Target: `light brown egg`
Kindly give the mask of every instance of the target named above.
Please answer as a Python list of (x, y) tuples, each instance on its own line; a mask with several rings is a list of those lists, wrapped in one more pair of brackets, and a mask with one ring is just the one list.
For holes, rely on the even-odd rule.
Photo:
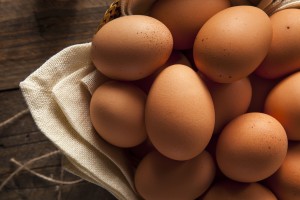
[(295, 140), (300, 141), (300, 92), (299, 88), (300, 84), (300, 71), (289, 76), (276, 85), (273, 89), (269, 94), (266, 100), (264, 112), (272, 116), (278, 120), (282, 124), (286, 131), (289, 140)]
[(281, 124), (274, 118), (266, 114), (260, 113), (247, 113), (236, 118), (227, 125), (223, 130), (220, 136), (217, 144), (216, 155), (218, 165), (221, 171), (228, 177), (234, 180), (242, 182), (254, 182), (262, 180), (272, 175), (277, 170), (278, 170), (286, 155), (288, 146), (286, 133)]
[(163, 156), (156, 151), (149, 154), (142, 160), (137, 169), (135, 175), (135, 185), (138, 192), (142, 197), (143, 199), (150, 200), (193, 200), (202, 194), (209, 186), (212, 182), (215, 174), (215, 165), (209, 153), (205, 151), (193, 159), (186, 161), (176, 161)]
[(151, 88), (147, 99), (145, 115), (146, 125), (147, 132), (152, 143), (160, 153), (172, 159), (179, 160), (187, 160), (196, 156), (202, 152), (207, 145), (212, 135), (215, 119), (213, 103), (209, 92), (204, 83), (197, 74), (190, 67), (177, 64), (164, 69), (155, 80)]
[(218, 12), (230, 6), (229, 0), (191, 0), (187, 1), (177, 0), (158, 0), (152, 7), (150, 11), (150, 16), (154, 17), (164, 23), (170, 30), (173, 36), (174, 40), (174, 48), (182, 50), (183, 49), (188, 49), (192, 48), (196, 36), (199, 30), (208, 19)]
[(184, 54), (179, 51), (174, 50), (170, 56), (167, 62), (153, 73), (145, 78), (135, 81), (134, 84), (141, 88), (144, 92), (148, 93), (154, 81), (161, 71), (167, 67), (168, 67), (175, 64), (182, 64), (187, 66), (191, 66), (191, 64)]
[(143, 78), (151, 74), (165, 63), (168, 59), (172, 51), (173, 45), (172, 35), (167, 27), (159, 21), (149, 16), (135, 15), (125, 16), (113, 20), (103, 26), (96, 34), (93, 38), (92, 44), (91, 55), (92, 60), (97, 69), (104, 74), (112, 79), (125, 80), (135, 80)]
[(252, 94), (251, 84), (248, 78), (243, 78), (243, 79), (236, 81), (232, 83), (225, 84), (213, 82), (206, 79), (206, 84), (209, 90), (213, 100), (215, 111), (215, 122), (214, 133), (219, 133), (223, 128), (226, 124), (236, 117), (242, 114), (246, 113), (250, 103)]
[(250, 83), (251, 81), (252, 91), (252, 97), (251, 102), (249, 107), (248, 112), (263, 112), (264, 108), (265, 101), (269, 93), (279, 81), (280, 80), (274, 79), (275, 80), (265, 79), (258, 76), (253, 73), (249, 77)]
[(300, 143), (296, 142), (289, 144), (289, 148), (285, 159), (282, 165), (278, 171), (269, 178), (266, 182), (268, 187), (270, 187), (272, 191), (276, 194), (279, 199), (284, 200), (299, 200), (300, 194)]
[(144, 110), (145, 108), (146, 96), (144, 92), (132, 84), (114, 81), (109, 81), (97, 88), (93, 94), (90, 104), (90, 115), (93, 126), (101, 137), (109, 143), (119, 147), (133, 147), (143, 142), (147, 137), (144, 120)]
[(230, 83), (246, 77), (256, 69), (266, 56), (272, 39), (272, 28), (268, 15), (260, 9), (252, 6), (234, 6), (221, 11), (209, 19), (200, 30), (195, 41), (193, 51), (195, 63), (199, 70), (213, 81), (223, 83)]
[(276, 196), (268, 189), (262, 185), (258, 183), (242, 183), (229, 180), (220, 180), (222, 181), (217, 181), (208, 191), (201, 200), (277, 200)]
[(273, 29), (273, 36), (270, 49), (266, 57), (263, 62), (256, 71), (257, 74), (265, 78), (278, 78), (296, 71), (300, 69), (300, 41), (299, 37), (300, 27), (300, 9), (285, 9), (274, 14), (270, 17)]

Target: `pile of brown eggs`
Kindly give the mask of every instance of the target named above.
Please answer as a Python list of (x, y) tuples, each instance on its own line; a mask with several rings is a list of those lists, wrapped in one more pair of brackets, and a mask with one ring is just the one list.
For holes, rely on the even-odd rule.
[(158, 0), (150, 9), (149, 16), (143, 15), (124, 16), (111, 21), (102, 27), (95, 35), (92, 42), (91, 58), (96, 68), (110, 80), (97, 88), (92, 97), (90, 105), (90, 115), (94, 127), (101, 137), (109, 143), (118, 147), (128, 149), (140, 159), (135, 172), (135, 184), (138, 194), (145, 200), (192, 200), (198, 198), (206, 200), (227, 199), (238, 199), (269, 200), (274, 199), (295, 200), (300, 198), (300, 30), (300, 9), (286, 9), (269, 16), (262, 10), (254, 6), (232, 6), (228, 0)]

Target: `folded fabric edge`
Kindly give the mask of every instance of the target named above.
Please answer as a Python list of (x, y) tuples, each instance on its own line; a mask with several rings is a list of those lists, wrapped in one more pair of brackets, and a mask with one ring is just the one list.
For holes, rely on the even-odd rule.
[[(108, 152), (103, 149), (103, 150), (96, 145), (93, 141), (83, 137), (81, 135), (83, 131), (78, 127), (74, 126), (74, 122), (70, 116), (68, 115), (68, 111), (64, 109), (64, 105), (63, 107), (60, 98), (59, 100), (59, 95), (56, 90), (59, 90), (60, 87), (64, 87), (66, 85), (64, 81), (68, 78), (62, 80), (55, 85), (52, 90), (52, 96), (54, 100), (55, 100), (67, 119), (71, 125), (78, 133), (81, 138), (89, 143), (101, 153), (105, 156), (113, 163), (114, 163), (122, 173), (133, 190), (135, 190), (134, 185), (132, 179), (132, 174), (128, 167), (121, 167), (120, 162), (118, 162), (109, 156)], [(93, 70), (88, 66), (83, 67), (83, 68), (76, 71), (69, 75), (70, 76), (74, 75), (78, 75), (78, 73), (83, 73), (90, 72), (90, 70)], [(78, 87), (82, 84), (81, 80), (75, 80), (74, 78), (74, 87), (75, 85)], [(83, 87), (86, 91), (89, 95), (90, 93), (87, 91), (85, 87)], [(117, 147), (112, 147), (115, 148)]]
[[(130, 200), (121, 194), (122, 193), (117, 192), (108, 186), (108, 187), (102, 184), (99, 184), (99, 181), (94, 177), (86, 171), (82, 170), (82, 168), (81, 166), (70, 158), (68, 156), (64, 155), (63, 158), (63, 164), (62, 162), (64, 169), (80, 177), (89, 182), (99, 186), (110, 192), (113, 196), (120, 200)], [(79, 170), (80, 168), (81, 170)]]

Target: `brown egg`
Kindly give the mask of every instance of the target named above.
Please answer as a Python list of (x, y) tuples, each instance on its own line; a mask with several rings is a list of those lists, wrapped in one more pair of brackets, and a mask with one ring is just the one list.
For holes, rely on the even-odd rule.
[(174, 50), (170, 56), (167, 62), (153, 73), (145, 78), (135, 81), (134, 84), (135, 84), (143, 90), (144, 92), (148, 93), (155, 79), (161, 71), (167, 67), (168, 67), (175, 64), (182, 64), (187, 66), (191, 66), (190, 62), (186, 57), (186, 56), (179, 51)]
[(287, 142), (287, 137), (284, 129), (280, 123), (274, 118), (266, 114), (260, 113), (247, 113), (236, 118), (227, 125), (223, 130), (218, 140), (216, 154), (217, 162), (220, 169), (226, 176), (234, 180), (242, 182), (254, 182), (262, 180), (272, 175), (281, 165), (286, 155), (288, 145)]
[(265, 78), (278, 78), (296, 71), (300, 69), (300, 42), (299, 38), (300, 26), (300, 9), (285, 9), (274, 14), (270, 17), (273, 29), (273, 36), (270, 49), (266, 57), (263, 62), (256, 71), (257, 74)]
[(300, 141), (300, 92), (299, 88), (300, 84), (300, 71), (289, 76), (279, 83), (274, 88), (269, 94), (266, 100), (265, 107), (264, 111), (278, 120), (282, 124), (286, 131), (289, 140), (295, 140)]
[(272, 28), (268, 15), (260, 9), (252, 6), (234, 6), (221, 11), (209, 19), (200, 30), (196, 38), (194, 45), (194, 57), (195, 63), (199, 70), (213, 81), (223, 83), (230, 83), (246, 77), (256, 69), (263, 60), (267, 53), (272, 39)]
[(192, 48), (196, 36), (199, 30), (208, 19), (218, 12), (230, 6), (229, 0), (191, 0), (187, 1), (177, 0), (158, 0), (153, 6), (150, 11), (150, 15), (164, 23), (170, 30), (173, 36), (174, 40), (174, 49), (188, 49)]
[(190, 67), (178, 64), (176, 65), (172, 65), (161, 72), (154, 82), (149, 93), (146, 104), (145, 119), (147, 132), (152, 143), (160, 153), (172, 159), (179, 160), (187, 160), (196, 156), (202, 152), (207, 145), (212, 135), (215, 120), (213, 103), (209, 92), (204, 83), (197, 74)]
[(217, 181), (208, 191), (201, 200), (277, 200), (276, 196), (268, 189), (262, 185), (258, 183), (242, 183), (229, 180), (220, 180), (222, 181)]
[(250, 103), (252, 94), (251, 84), (248, 78), (243, 78), (243, 79), (236, 81), (232, 83), (225, 84), (213, 82), (206, 79), (206, 84), (209, 90), (213, 100), (215, 111), (215, 122), (214, 133), (219, 133), (223, 128), (226, 124), (236, 117), (242, 114), (246, 113)]
[(263, 112), (264, 108), (265, 101), (267, 97), (267, 96), (272, 89), (279, 81), (280, 80), (274, 79), (275, 80), (265, 79), (258, 76), (253, 73), (249, 77), (251, 83), (252, 89), (252, 97), (251, 102), (249, 107), (248, 112)]
[(205, 151), (191, 160), (185, 161), (176, 161), (163, 156), (156, 151), (149, 154), (142, 160), (137, 169), (135, 175), (135, 185), (138, 192), (142, 197), (143, 199), (150, 200), (192, 200), (203, 194), (212, 182), (215, 174), (215, 165), (209, 153)]
[(144, 113), (146, 98), (145, 93), (132, 84), (114, 81), (109, 81), (98, 87), (92, 96), (90, 104), (90, 115), (93, 126), (101, 137), (108, 142), (119, 147), (133, 147), (143, 142), (147, 137), (144, 120)]
[(285, 159), (282, 165), (276, 173), (271, 176), (266, 182), (268, 187), (272, 188), (271, 189), (276, 195), (279, 199), (284, 200), (299, 200), (300, 194), (300, 143), (296, 142), (289, 144), (289, 148)]
[(166, 26), (159, 21), (151, 17), (139, 15), (133, 15), (129, 16), (125, 16), (112, 20), (100, 29), (93, 38), (91, 53), (92, 60), (97, 69), (104, 74), (112, 79), (125, 80), (135, 80), (143, 78), (151, 74), (165, 63), (171, 54), (173, 45), (172, 35)]

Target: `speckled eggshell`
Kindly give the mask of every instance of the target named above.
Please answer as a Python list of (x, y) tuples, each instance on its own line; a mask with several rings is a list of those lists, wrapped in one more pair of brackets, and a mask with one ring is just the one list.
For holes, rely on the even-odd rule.
[(260, 113), (248, 113), (241, 115), (230, 122), (223, 130), (219, 138), (217, 143), (216, 156), (218, 165), (221, 171), (228, 177), (234, 180), (242, 182), (254, 182), (262, 180), (272, 175), (280, 166), (282, 164), (287, 152), (288, 143), (285, 131), (281, 124), (274, 118), (266, 114)]
[(256, 69), (265, 57), (271, 44), (272, 34), (272, 29), (270, 20), (267, 14), (260, 9), (252, 6), (234, 6), (221, 11), (209, 19), (200, 30), (195, 40), (193, 51), (195, 63), (199, 70), (213, 81), (223, 83), (230, 83), (246, 77)]
[(150, 15), (164, 23), (170, 30), (173, 36), (174, 40), (174, 48), (179, 50), (188, 49), (192, 48), (196, 36), (199, 30), (208, 19), (218, 12), (230, 6), (229, 0), (190, 0), (186, 1), (180, 0), (157, 0), (150, 10)]
[(176, 161), (165, 157), (156, 151), (155, 151), (148, 154), (140, 163), (135, 173), (135, 184), (137, 191), (142, 197), (143, 199), (150, 200), (193, 200), (205, 192), (212, 182), (215, 174), (215, 165), (210, 154), (204, 151), (199, 155), (192, 159), (187, 161)]
[(250, 82), (248, 78), (243, 78), (243, 79), (236, 81), (232, 83), (224, 84), (214, 82), (207, 80), (205, 81), (213, 100), (215, 111), (215, 122), (214, 133), (219, 133), (223, 129), (226, 124), (236, 117), (242, 114), (246, 113), (250, 103), (252, 94), (252, 90)]
[(92, 124), (100, 136), (109, 143), (119, 147), (133, 147), (143, 142), (147, 137), (144, 119), (144, 113), (146, 98), (145, 93), (137, 87), (132, 84), (115, 81), (110, 81), (105, 83), (96, 89), (92, 96), (90, 104), (90, 116)]
[(300, 141), (300, 89), (299, 91), (300, 83), (300, 71), (289, 76), (280, 82), (272, 90), (269, 94), (266, 100), (265, 105), (264, 112), (272, 116), (278, 120), (282, 124), (286, 131), (289, 140), (295, 140)]
[(266, 180), (266, 182), (267, 186), (271, 188), (272, 191), (276, 194), (279, 199), (286, 200), (299, 200), (300, 194), (300, 143), (296, 142), (289, 144), (289, 148), (285, 159), (282, 165), (276, 173)]
[(265, 78), (271, 79), (281, 77), (296, 71), (300, 69), (300, 41), (299, 37), (300, 29), (300, 9), (285, 9), (274, 14), (270, 17), (273, 29), (273, 36), (270, 48), (266, 57), (263, 62), (256, 71), (257, 74)]
[(129, 16), (124, 16), (113, 20), (103, 26), (94, 36), (92, 41), (91, 56), (93, 62), (96, 68), (105, 75), (113, 79), (122, 80), (137, 80), (148, 76), (164, 64), (168, 59), (172, 51), (173, 45), (173, 41), (172, 36), (168, 28), (161, 22), (149, 16), (137, 15), (133, 15)]
[(146, 104), (145, 119), (147, 132), (152, 143), (160, 153), (172, 159), (179, 160), (187, 160), (196, 156), (202, 152), (207, 145), (212, 135), (214, 126), (215, 119), (213, 103), (209, 92), (205, 84), (200, 78), (197, 73), (187, 66), (176, 64), (164, 69), (155, 80), (150, 90)]
[(242, 183), (229, 180), (220, 180), (215, 183), (208, 191), (203, 197), (201, 200), (277, 200), (276, 196), (268, 189), (262, 185), (258, 183)]

